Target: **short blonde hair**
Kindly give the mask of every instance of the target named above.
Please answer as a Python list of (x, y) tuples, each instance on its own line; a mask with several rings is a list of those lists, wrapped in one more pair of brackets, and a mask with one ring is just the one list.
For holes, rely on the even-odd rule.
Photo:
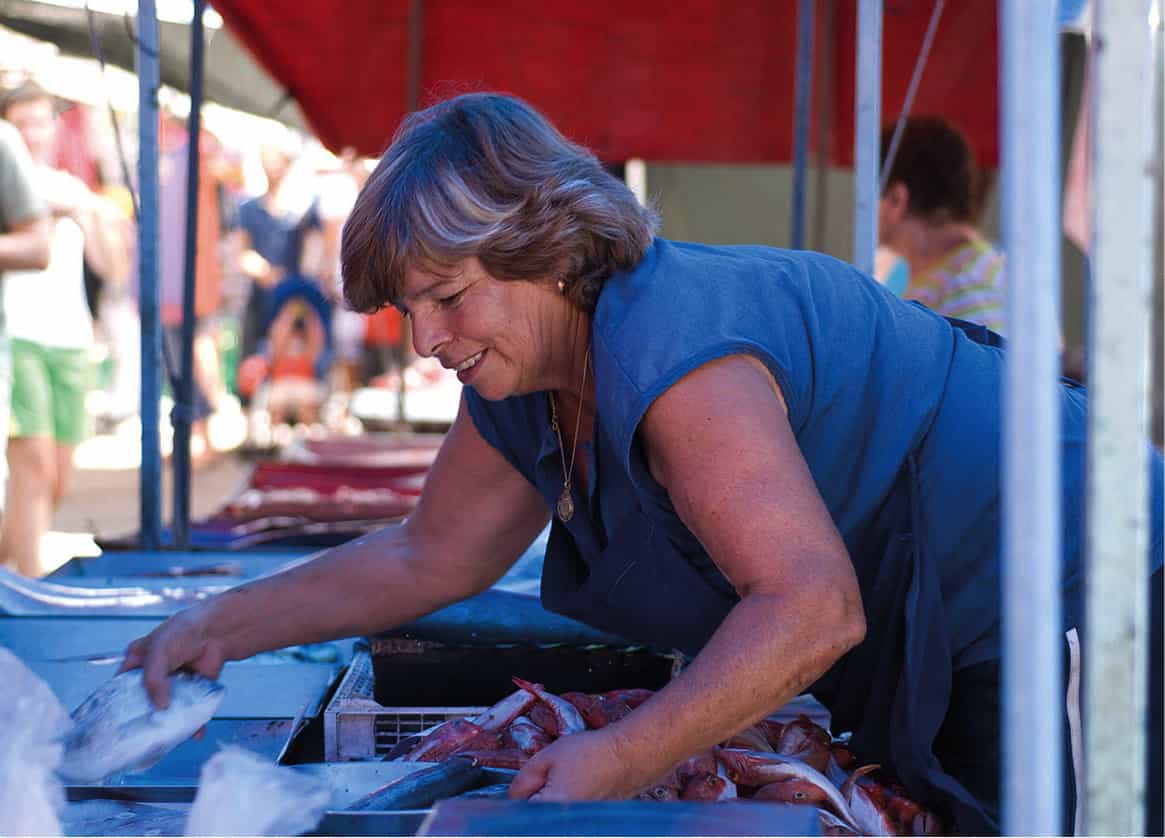
[(641, 205), (625, 184), (606, 171), (591, 152), (564, 137), (526, 102), (506, 95), (478, 93), (459, 96), (408, 116), (363, 189), (344, 228), (342, 247), (343, 290), (349, 308), (370, 312), (399, 300), (405, 270), (412, 264), (437, 269), (476, 255), (489, 273), (499, 279), (561, 279), (571, 300), (586, 311), (593, 311), (603, 282), (616, 271), (636, 265), (651, 245), (659, 222), (655, 212)]

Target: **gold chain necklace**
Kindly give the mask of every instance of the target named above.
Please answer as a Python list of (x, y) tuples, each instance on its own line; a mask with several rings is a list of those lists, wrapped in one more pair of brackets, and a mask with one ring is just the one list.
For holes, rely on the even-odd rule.
[(569, 467), (566, 461), (564, 444), (559, 425), (555, 399), (553, 390), (550, 394), (551, 410), (551, 423), (558, 439), (564, 479), (563, 488), (556, 505), (556, 511), (560, 521), (567, 522), (571, 520), (575, 510), (571, 492), (572, 478), (578, 444), (579, 431), (581, 427), (581, 416), (583, 408), (583, 394), (585, 390), (589, 365), (590, 349), (589, 344), (584, 359), (584, 367), (579, 398), (579, 407), (576, 417), (576, 425)]

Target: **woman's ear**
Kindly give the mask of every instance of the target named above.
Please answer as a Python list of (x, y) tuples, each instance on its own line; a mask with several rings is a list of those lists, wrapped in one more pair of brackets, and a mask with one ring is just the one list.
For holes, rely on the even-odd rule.
[(896, 223), (906, 216), (909, 206), (909, 191), (906, 185), (900, 181), (895, 181), (889, 184), (882, 197), (887, 222)]

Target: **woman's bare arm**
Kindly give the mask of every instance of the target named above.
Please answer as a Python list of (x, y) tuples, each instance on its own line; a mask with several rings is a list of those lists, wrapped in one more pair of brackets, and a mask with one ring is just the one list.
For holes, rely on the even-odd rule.
[(464, 404), (429, 473), (417, 508), (405, 523), (349, 542), (293, 569), (239, 587), (181, 613), (131, 645), (123, 668), (142, 666), (151, 695), (164, 702), (166, 675), (185, 665), (215, 677), (224, 662), (284, 646), (368, 634), (405, 623), (490, 587), (512, 564), (549, 518), (544, 502), (529, 483), (478, 434)]
[(754, 359), (734, 355), (696, 369), (661, 396), (649, 410), (640, 428), (652, 473), (667, 490), (677, 512), (742, 597), (701, 652), (679, 677), (629, 716), (598, 733), (606, 736), (577, 743), (577, 757), (566, 748), (542, 751), (518, 783), (517, 795), (534, 792), (547, 799), (624, 797), (661, 776), (685, 758), (730, 737), (800, 693), (864, 636), (865, 624), (858, 584), (847, 551), (820, 497), (790, 427), (780, 393), (767, 370)]

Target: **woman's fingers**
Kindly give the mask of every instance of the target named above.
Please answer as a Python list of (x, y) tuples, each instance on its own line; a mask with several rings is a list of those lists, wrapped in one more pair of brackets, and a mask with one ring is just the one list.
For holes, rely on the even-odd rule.
[(145, 658), (145, 651), (148, 647), (148, 635), (135, 640), (129, 644), (122, 662), (118, 670), (118, 674), (141, 667)]
[(553, 763), (548, 760), (539, 760), (540, 753), (530, 760), (519, 772), (510, 785), (509, 794), (510, 799), (527, 799), (532, 797), (542, 790), (548, 781), (550, 769)]
[(212, 680), (217, 680), (221, 672), (225, 662), (221, 649), (216, 644), (207, 644), (205, 649), (191, 664), (189, 668), (198, 673)]

